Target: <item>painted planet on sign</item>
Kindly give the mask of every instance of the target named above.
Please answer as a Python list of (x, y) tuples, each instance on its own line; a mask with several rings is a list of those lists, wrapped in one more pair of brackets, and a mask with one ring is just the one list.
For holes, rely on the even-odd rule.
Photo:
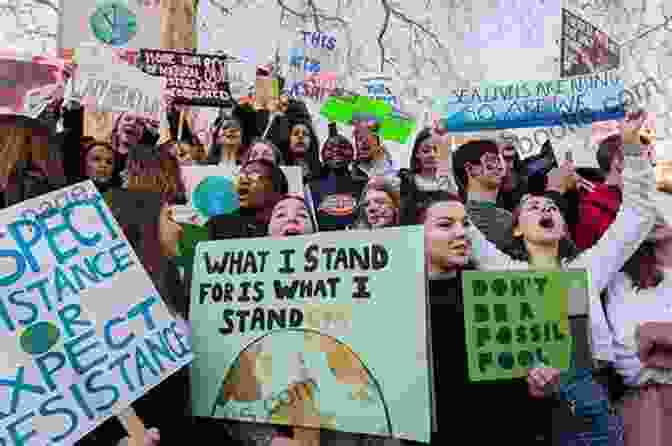
[(210, 176), (201, 181), (195, 189), (192, 196), (194, 207), (203, 215), (207, 217), (229, 214), (240, 208), (239, 199), (232, 179), (226, 177)]
[(45, 353), (51, 349), (60, 339), (60, 330), (54, 323), (43, 321), (35, 324), (25, 329), (20, 338), (20, 343), (23, 350), (30, 355), (37, 355)]

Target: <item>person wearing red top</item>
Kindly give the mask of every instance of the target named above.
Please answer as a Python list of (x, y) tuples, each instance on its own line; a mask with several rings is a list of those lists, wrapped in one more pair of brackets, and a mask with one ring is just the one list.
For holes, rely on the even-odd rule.
[(595, 183), (592, 191), (583, 192), (580, 197), (578, 215), (578, 221), (575, 227), (574, 242), (580, 250), (584, 250), (594, 245), (606, 231), (615, 218), (620, 207), (622, 198), (621, 193), (622, 186), (621, 181), (624, 163), (624, 156), (622, 150), (622, 141), (620, 135), (613, 135), (606, 138), (600, 143), (597, 153), (597, 159), (600, 169), (605, 175), (604, 183)]

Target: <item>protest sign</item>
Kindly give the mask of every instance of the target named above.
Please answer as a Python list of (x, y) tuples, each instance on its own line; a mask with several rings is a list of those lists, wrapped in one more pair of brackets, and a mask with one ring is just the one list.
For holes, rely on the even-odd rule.
[[(0, 240), (0, 256), (5, 259), (0, 284), (3, 289), (0, 305), (0, 348), (4, 356), (0, 369), (4, 391), (0, 440), (4, 444), (34, 444), (71, 445), (111, 416), (118, 415), (134, 401), (193, 359), (185, 327), (170, 314), (93, 183), (88, 181), (22, 203), (2, 211), (3, 236)], [(40, 213), (46, 203), (49, 211)], [(54, 226), (55, 219), (64, 222)]]
[(617, 72), (611, 71), (588, 76), (550, 81), (526, 82), (496, 85), (491, 83), (483, 87), (453, 90), (454, 94), (448, 98), (435, 100), (433, 110), (441, 115), (444, 127), (453, 132), (467, 132), (476, 130), (542, 127), (572, 124), (588, 125), (593, 122), (614, 119), (621, 119), (625, 116), (623, 83)]
[(560, 76), (563, 78), (615, 69), (620, 66), (620, 45), (589, 22), (563, 8), (562, 13), (561, 64)]
[(472, 381), (513, 379), (526, 376), (529, 369), (540, 361), (551, 367), (566, 371), (569, 367), (572, 341), (569, 320), (570, 315), (586, 314), (588, 298), (588, 281), (586, 271), (575, 271), (475, 272), (463, 272), (464, 311), (469, 375)]
[(395, 111), (400, 111), (398, 98), (391, 94), (390, 84), (393, 80), (391, 76), (382, 75), (374, 75), (360, 76), (360, 80), (364, 85), (368, 96), (373, 99), (380, 99), (391, 105)]
[(140, 52), (138, 63), (144, 73), (154, 76), (160, 76), (166, 78), (167, 82), (166, 89), (174, 99), (175, 103), (200, 106), (229, 107), (233, 105), (228, 80), (228, 70), (229, 58), (225, 55), (214, 55), (196, 54), (174, 51), (142, 48)]
[(74, 100), (89, 106), (100, 112), (128, 112), (159, 121), (161, 117), (161, 112), (163, 108), (163, 80), (145, 74), (136, 68), (126, 64), (111, 64), (106, 66), (94, 65), (80, 65), (71, 90), (67, 99)]
[[(196, 248), (191, 296), (194, 351), (197, 359), (192, 368), (193, 415), (364, 433), (429, 442), (430, 412), (423, 250), (423, 230), (418, 226), (370, 231), (334, 232), (278, 239), (270, 238), (202, 242)], [(304, 385), (309, 394), (308, 400), (298, 405), (289, 394), (298, 385)], [(394, 347), (394, 354), (380, 345), (381, 339)], [(385, 320), (372, 332), (372, 324), (383, 315)]]
[(322, 71), (335, 72), (339, 69), (338, 65), (340, 52), (337, 48), (337, 40), (336, 36), (322, 32), (300, 31), (298, 39), (293, 44), (289, 51), (289, 63), (290, 69), (302, 73), (318, 73)]
[(160, 30), (161, 20), (158, 1), (130, 0), (83, 0), (75, 2), (63, 2), (62, 9), (62, 49), (75, 49), (82, 43), (87, 43), (91, 42), (101, 46), (107, 46), (117, 49), (150, 47), (151, 48), (160, 47)]
[[(187, 193), (187, 200), (196, 215), (187, 219), (193, 222), (199, 222), (203, 224), (211, 217), (230, 213), (239, 209), (238, 194), (236, 190), (236, 179), (239, 168), (231, 168), (224, 166), (210, 165), (212, 166), (181, 166), (182, 179)], [(280, 166), (289, 183), (289, 193), (303, 195), (303, 184), (302, 169), (297, 166)]]
[(0, 55), (0, 112), (11, 114), (19, 114), (35, 118), (53, 101), (63, 96), (64, 83), (64, 65), (62, 60), (5, 52)]
[(380, 123), (379, 135), (385, 140), (392, 140), (400, 143), (405, 144), (415, 128), (417, 122), (412, 118), (393, 110), (392, 106), (384, 101), (363, 96), (354, 96), (341, 97), (335, 96), (330, 97), (320, 109), (320, 114), (329, 121), (338, 122), (351, 125), (355, 116), (363, 116), (368, 115)]

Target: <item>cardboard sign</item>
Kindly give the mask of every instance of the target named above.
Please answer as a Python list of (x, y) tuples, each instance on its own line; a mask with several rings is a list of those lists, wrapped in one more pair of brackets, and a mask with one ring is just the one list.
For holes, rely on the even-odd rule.
[(517, 272), (480, 272), (468, 271), (463, 273), (464, 312), (469, 371), (471, 381), (502, 380), (523, 377), (540, 361), (551, 367), (565, 371), (569, 369), (572, 340), (569, 328), (569, 314), (585, 314), (588, 300), (588, 279), (585, 271)]
[(159, 121), (163, 107), (163, 80), (145, 74), (136, 68), (126, 64), (110, 64), (105, 66), (84, 64), (79, 66), (73, 87), (66, 99), (78, 101), (100, 112), (128, 112)]
[[(108, 418), (119, 414), (134, 401), (193, 359), (186, 327), (172, 317), (133, 250), (92, 182), (88, 181), (19, 204), (1, 212), (3, 236), (0, 240), (3, 262), (1, 286), (0, 348), (4, 356), (0, 370), (0, 378), (7, 383), (21, 383), (19, 387), (6, 387), (0, 410), (5, 416), (0, 423), (2, 441), (24, 444), (72, 445)], [(44, 204), (50, 204), (52, 212), (41, 214), (35, 210), (44, 209)], [(57, 228), (50, 222), (63, 221)]]
[(199, 106), (228, 107), (233, 105), (228, 79), (228, 70), (229, 58), (224, 55), (214, 55), (196, 54), (173, 51), (152, 49), (141, 49), (138, 63), (142, 70), (149, 75), (165, 77), (167, 81), (166, 87), (176, 104), (182, 104)]
[(617, 72), (612, 71), (579, 78), (506, 84), (490, 83), (468, 89), (456, 89), (449, 98), (436, 100), (433, 105), (433, 110), (440, 114), (446, 128), (452, 132), (556, 126), (571, 124), (588, 125), (593, 122), (614, 119), (622, 119), (625, 115), (623, 82)]
[(402, 114), (395, 112), (392, 106), (384, 101), (370, 98), (365, 96), (338, 97), (334, 96), (329, 98), (321, 108), (320, 113), (326, 120), (352, 125), (353, 117), (368, 115), (380, 123), (379, 135), (385, 140), (394, 140), (404, 145), (415, 129), (416, 124), (415, 120)]
[(35, 57), (7, 52), (0, 55), (0, 112), (12, 114), (19, 114), (35, 118), (54, 100), (62, 97), (64, 85), (63, 74), (63, 62), (57, 59), (50, 59), (43, 57)]
[[(334, 232), (280, 239), (268, 238), (203, 242), (196, 247), (191, 297), (194, 349), (197, 358), (192, 369), (192, 390), (194, 415), (199, 416), (328, 429), (429, 442), (431, 412), (427, 342), (425, 287), (422, 227), (415, 226), (369, 231)], [(372, 325), (383, 313), (386, 319), (372, 334)], [(387, 345), (394, 346), (394, 354), (380, 345), (382, 338)], [(391, 296), (406, 296), (410, 299), (391, 299)], [(295, 400), (295, 393), (302, 395), (302, 401)]]

